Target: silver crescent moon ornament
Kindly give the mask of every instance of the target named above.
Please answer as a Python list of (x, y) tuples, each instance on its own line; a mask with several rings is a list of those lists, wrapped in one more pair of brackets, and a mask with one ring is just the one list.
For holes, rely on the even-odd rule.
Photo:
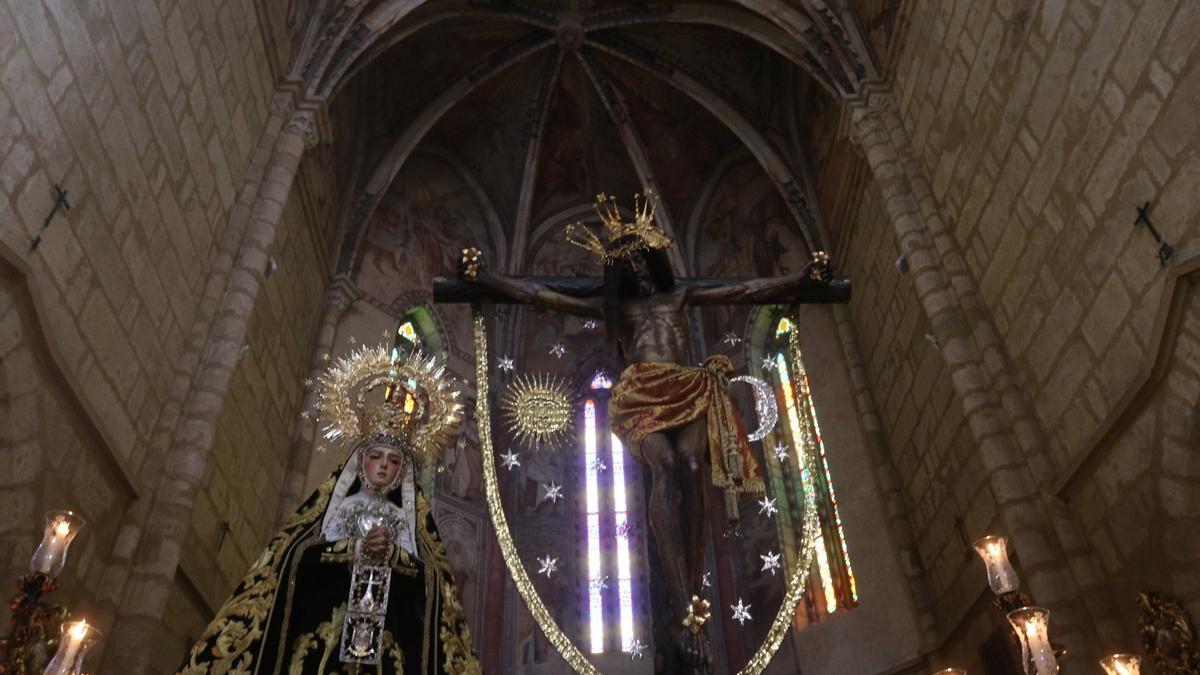
[(755, 377), (746, 375), (731, 378), (730, 382), (742, 382), (750, 384), (753, 388), (755, 400), (755, 409), (759, 422), (759, 428), (747, 436), (750, 441), (760, 441), (775, 427), (778, 417), (778, 410), (775, 396), (769, 384), (765, 380)]

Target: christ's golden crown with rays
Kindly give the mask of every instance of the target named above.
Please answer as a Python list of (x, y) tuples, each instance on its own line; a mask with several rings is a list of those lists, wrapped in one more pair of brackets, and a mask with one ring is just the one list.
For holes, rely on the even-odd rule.
[(634, 194), (634, 206), (635, 218), (633, 222), (623, 222), (615, 197), (604, 193), (598, 194), (593, 207), (603, 226), (605, 240), (580, 222), (566, 226), (566, 238), (568, 242), (592, 252), (604, 264), (610, 264), (620, 260), (631, 258), (638, 251), (667, 249), (673, 245), (674, 239), (654, 223), (654, 214), (658, 198), (648, 186), (639, 194)]

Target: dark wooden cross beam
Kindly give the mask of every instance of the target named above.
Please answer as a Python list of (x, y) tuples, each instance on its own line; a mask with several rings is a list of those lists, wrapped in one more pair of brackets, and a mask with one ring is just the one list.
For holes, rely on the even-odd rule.
[[(834, 278), (827, 281), (813, 281), (796, 285), (786, 291), (773, 293), (767, 302), (782, 304), (827, 304), (848, 302), (851, 296), (851, 282), (844, 278)], [(434, 302), (445, 304), (489, 302), (500, 304), (523, 304), (511, 296), (475, 282), (439, 277), (434, 279), (433, 294)], [(576, 298), (601, 297), (603, 290), (603, 279), (594, 277), (513, 276), (517, 280), (533, 282), (556, 292)], [(751, 281), (747, 278), (698, 278), (676, 278), (676, 284), (683, 288), (709, 289), (732, 286)], [(727, 304), (763, 304), (761, 300), (748, 296)]]

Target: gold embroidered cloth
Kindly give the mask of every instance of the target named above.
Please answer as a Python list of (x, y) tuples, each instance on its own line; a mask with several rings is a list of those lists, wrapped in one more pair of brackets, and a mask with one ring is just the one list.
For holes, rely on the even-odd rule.
[[(352, 540), (324, 541), (320, 526), (342, 467), (325, 481), (279, 531), (192, 648), (179, 675), (404, 675), (481, 675), (451, 569), (426, 498), (417, 485), (415, 496), (418, 556), (411, 556), (397, 546), (390, 560), (393, 570), (383, 642), (383, 657), (378, 665), (357, 667), (340, 663), (338, 654), (354, 547)], [(395, 499), (399, 489), (388, 496)]]
[(732, 361), (724, 355), (714, 355), (705, 360), (702, 367), (688, 367), (667, 363), (633, 363), (622, 372), (609, 405), (610, 420), (616, 433), (640, 460), (642, 441), (651, 433), (676, 430), (703, 416), (707, 416), (708, 445), (714, 486), (752, 494), (764, 493), (764, 485), (747, 437), (730, 398), (728, 380), (733, 371)]

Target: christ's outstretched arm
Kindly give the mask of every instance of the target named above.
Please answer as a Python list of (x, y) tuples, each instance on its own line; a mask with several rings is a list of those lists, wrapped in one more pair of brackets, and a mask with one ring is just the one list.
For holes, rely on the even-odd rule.
[(466, 250), (459, 274), (460, 279), (480, 285), (521, 304), (554, 310), (569, 314), (594, 318), (603, 318), (602, 306), (599, 298), (579, 298), (556, 291), (531, 279), (515, 277), (491, 272), (483, 266), (480, 254), (476, 251), (473, 258)]
[[(823, 254), (807, 265), (799, 272), (782, 276), (740, 280), (736, 282), (702, 287), (687, 288), (685, 303), (695, 305), (752, 304), (795, 303), (819, 290), (839, 288), (848, 291), (849, 281), (831, 277), (826, 267)], [(844, 299), (834, 300), (844, 302), (850, 298), (847, 291)]]

